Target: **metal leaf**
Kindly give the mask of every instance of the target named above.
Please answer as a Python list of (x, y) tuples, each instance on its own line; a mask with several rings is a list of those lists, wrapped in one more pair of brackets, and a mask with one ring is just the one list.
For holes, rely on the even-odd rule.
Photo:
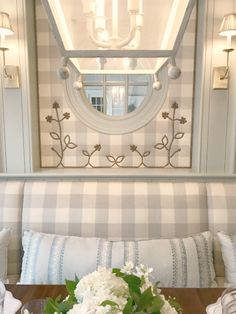
[(75, 143), (71, 142), (68, 144), (67, 143), (67, 147), (71, 149), (73, 149), (77, 147), (77, 145)]
[(110, 155), (108, 155), (106, 156), (108, 160), (112, 163), (115, 163), (116, 161), (114, 157)]
[(143, 157), (146, 157), (150, 155), (150, 151), (146, 151), (145, 153), (144, 151)]
[(169, 142), (168, 138), (165, 134), (162, 139), (162, 142), (165, 147)]
[(50, 132), (50, 136), (55, 140), (60, 140), (60, 138), (59, 134), (58, 134), (55, 132)]
[(90, 156), (88, 152), (89, 151), (83, 150), (82, 149), (82, 154), (85, 156), (89, 157)]
[(174, 137), (176, 139), (182, 139), (184, 135), (184, 133), (182, 132), (177, 132)]
[(122, 156), (118, 156), (116, 159), (116, 162), (117, 164), (122, 162), (124, 160), (125, 156), (121, 155)]
[(164, 145), (162, 143), (158, 143), (153, 147), (156, 149), (160, 150), (164, 148)]
[(70, 140), (71, 140), (69, 135), (66, 135), (64, 139), (64, 143), (68, 146), (69, 142), (70, 144)]

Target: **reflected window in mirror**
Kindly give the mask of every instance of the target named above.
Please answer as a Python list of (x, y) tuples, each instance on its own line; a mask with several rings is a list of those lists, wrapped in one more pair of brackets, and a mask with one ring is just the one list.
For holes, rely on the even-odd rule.
[(111, 74), (101, 75), (93, 74), (88, 74), (83, 76), (84, 91), (87, 99), (94, 109), (109, 116), (122, 116), (134, 111), (139, 107), (140, 107), (143, 102), (147, 100), (146, 97), (149, 92), (150, 85), (150, 75), (144, 75)]

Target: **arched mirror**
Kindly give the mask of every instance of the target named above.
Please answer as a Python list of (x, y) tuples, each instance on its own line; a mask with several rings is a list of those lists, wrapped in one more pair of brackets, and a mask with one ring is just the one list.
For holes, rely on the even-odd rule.
[(153, 119), (160, 109), (166, 97), (168, 86), (168, 81), (167, 72), (165, 68), (160, 72), (159, 76), (162, 82), (162, 89), (158, 91), (152, 88), (153, 82), (152, 76), (141, 74), (137, 75), (125, 74), (87, 74), (82, 76), (83, 83), (83, 87), (79, 89), (75, 89), (72, 84), (77, 80), (77, 75), (72, 66), (70, 69), (71, 75), (65, 82), (65, 86), (67, 99), (72, 106), (76, 115), (88, 126), (97, 131), (109, 134), (123, 134), (132, 132), (144, 126)]
[(117, 74), (94, 74), (88, 74), (83, 76), (83, 80), (84, 92), (87, 99), (93, 108), (102, 113), (109, 116), (114, 117), (119, 116), (123, 116), (129, 113), (133, 112), (149, 99), (151, 92), (150, 88), (151, 84), (150, 75), (139, 75)]

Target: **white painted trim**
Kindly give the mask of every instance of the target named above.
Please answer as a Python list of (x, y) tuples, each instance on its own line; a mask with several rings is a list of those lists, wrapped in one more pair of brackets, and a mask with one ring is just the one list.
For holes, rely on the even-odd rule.
[(62, 180), (78, 180), (89, 181), (94, 180), (105, 181), (103, 180), (112, 181), (118, 180), (127, 181), (165, 181), (169, 182), (182, 181), (198, 181), (202, 182), (213, 181), (236, 181), (236, 175), (226, 175), (212, 174), (210, 175), (205, 173), (199, 174), (188, 172), (185, 173), (171, 170), (167, 172), (153, 171), (151, 172), (146, 169), (141, 169), (137, 172), (136, 170), (132, 169), (108, 169), (82, 169), (78, 172), (74, 169), (70, 169), (71, 171), (63, 169), (58, 169), (54, 170), (50, 170), (31, 173), (7, 174), (0, 174), (0, 181), (8, 179), (17, 180)]
[(192, 150), (192, 167), (193, 171), (197, 172), (201, 172), (201, 152), (202, 148), (201, 145), (203, 122), (202, 120), (203, 116), (203, 106), (204, 78), (205, 73), (206, 53), (206, 37), (207, 27), (206, 23), (207, 17), (207, 4), (205, 0), (198, 0), (197, 21), (196, 49), (195, 74), (194, 100), (193, 116), (193, 127)]
[[(208, 146), (209, 132), (209, 125), (210, 111), (212, 100), (211, 94), (212, 80), (212, 63), (213, 41), (214, 19), (214, 14), (215, 0), (207, 0), (206, 3), (205, 28), (204, 45), (203, 49), (204, 53), (203, 58), (203, 68), (204, 70), (202, 80), (202, 85), (203, 87), (201, 101), (202, 113), (201, 111), (200, 140), (201, 145), (200, 150), (200, 162), (199, 166), (200, 172), (207, 172), (208, 158), (209, 144)], [(203, 1), (205, 2), (205, 0), (200, 0), (200, 2)]]
[(30, 45), (33, 45), (35, 39), (34, 20), (34, 1), (18, 0), (17, 2), (18, 16), (20, 16), (22, 21), (18, 26), (19, 32), (19, 55), (21, 72), (22, 92), (22, 117), (24, 152), (24, 166), (25, 172), (32, 172), (35, 168), (39, 168), (39, 134), (37, 120), (38, 122), (37, 113), (37, 90), (36, 67), (36, 53)]
[(5, 133), (4, 111), (4, 93), (3, 84), (4, 84), (3, 80), (2, 62), (0, 62), (0, 72), (1, 70), (0, 77), (0, 172), (6, 172), (7, 166), (6, 152)]

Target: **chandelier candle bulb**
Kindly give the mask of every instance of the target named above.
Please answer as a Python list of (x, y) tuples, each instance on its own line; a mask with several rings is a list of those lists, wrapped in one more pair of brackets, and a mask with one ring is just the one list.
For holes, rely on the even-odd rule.
[(137, 27), (143, 27), (143, 14), (138, 14), (136, 17), (136, 23)]
[(112, 20), (113, 36), (112, 36), (114, 39), (118, 39), (118, 0), (113, 0), (112, 3)]
[(89, 0), (83, 0), (83, 11), (86, 15), (89, 14), (94, 14), (96, 10), (94, 9), (96, 8), (95, 1), (93, 0), (87, 1)]
[(106, 28), (105, 21), (105, 17), (99, 16), (95, 18), (95, 29), (98, 31), (104, 31)]
[(140, 0), (139, 7), (139, 14), (141, 14), (142, 16), (143, 12), (143, 0)]
[(128, 0), (128, 11), (131, 12), (135, 12), (135, 13), (139, 11), (140, 4), (140, 0)]
[(105, 10), (104, 4), (104, 0), (97, 0), (96, 3), (96, 13), (97, 17), (104, 17), (104, 8)]

